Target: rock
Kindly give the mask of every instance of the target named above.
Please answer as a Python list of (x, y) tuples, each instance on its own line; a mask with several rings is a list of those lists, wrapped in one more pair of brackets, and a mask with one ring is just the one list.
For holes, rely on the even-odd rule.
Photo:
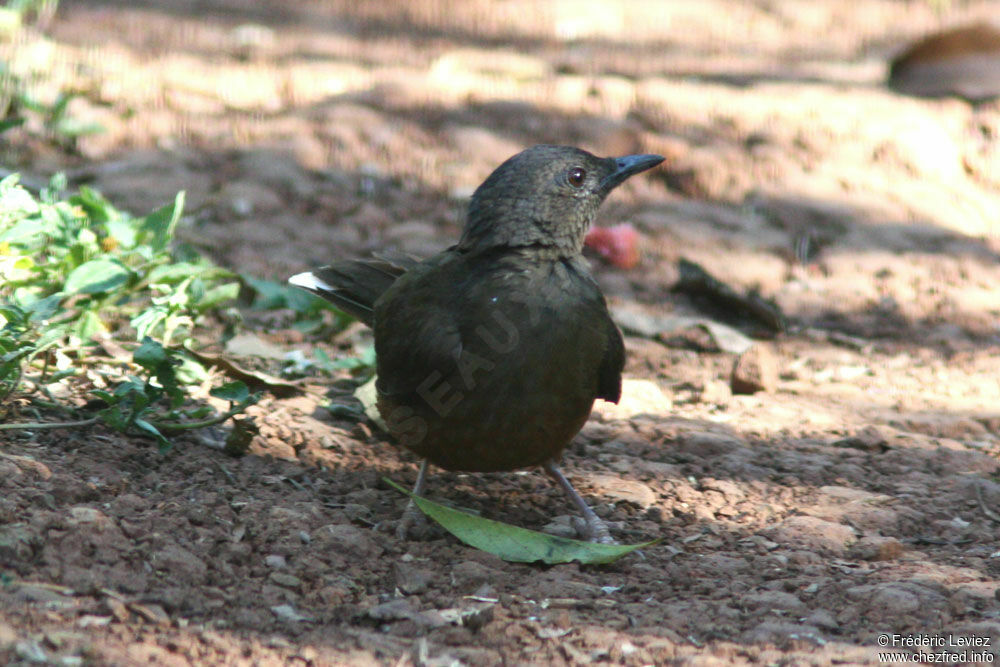
[(5, 454), (3, 458), (8, 462), (14, 465), (23, 472), (28, 473), (41, 480), (49, 480), (52, 476), (52, 472), (46, 465), (27, 456), (11, 455)]
[(108, 597), (103, 600), (103, 605), (106, 611), (112, 615), (116, 620), (123, 623), (127, 621), (130, 615), (130, 613), (125, 603), (115, 598)]
[(15, 523), (0, 527), (0, 562), (9, 563), (20, 561), (26, 561), (31, 558), (36, 548), (40, 546), (43, 540), (35, 530), (24, 523)]
[(760, 611), (781, 610), (785, 611), (798, 612), (805, 608), (804, 604), (799, 598), (792, 594), (780, 591), (760, 591), (744, 595), (741, 599), (742, 604), (748, 608)]
[(433, 79), (447, 80), (460, 79), (473, 74), (502, 77), (520, 81), (528, 81), (546, 78), (551, 72), (551, 67), (547, 60), (510, 51), (471, 49), (456, 49), (445, 53), (432, 63), (430, 70)]
[(749, 643), (779, 643), (787, 640), (794, 635), (799, 638), (810, 637), (820, 637), (819, 629), (814, 626), (769, 620), (761, 623), (754, 628), (741, 634), (741, 641)]
[(46, 587), (29, 584), (22, 584), (17, 587), (17, 598), (29, 602), (44, 603), (48, 609), (54, 609), (69, 606), (70, 598), (55, 590)]
[(203, 560), (191, 552), (176, 544), (170, 544), (152, 554), (150, 561), (154, 569), (167, 571), (173, 580), (183, 584), (202, 583), (207, 575), (207, 566)]
[(23, 476), (21, 469), (13, 463), (3, 459), (0, 459), (0, 481), (9, 482)]
[(365, 612), (368, 617), (377, 621), (391, 621), (411, 619), (416, 614), (416, 610), (408, 598), (398, 598), (374, 606), (370, 608)]
[(707, 318), (677, 316), (664, 314), (633, 306), (614, 305), (610, 309), (613, 319), (625, 333), (658, 340), (666, 344), (709, 351), (722, 351), (734, 354), (741, 354), (753, 347), (754, 341), (735, 329)]
[(863, 531), (874, 533), (892, 532), (899, 524), (899, 516), (896, 510), (888, 506), (892, 498), (883, 494), (877, 494), (855, 488), (831, 485), (821, 487), (818, 502), (814, 505), (801, 508), (803, 512), (825, 520), (837, 523), (846, 523)]
[(410, 563), (400, 562), (396, 562), (393, 567), (395, 581), (397, 588), (404, 593), (410, 595), (423, 592), (427, 589), (433, 574), (430, 570), (419, 568)]
[(785, 545), (789, 545), (832, 555), (843, 556), (846, 552), (847, 546), (856, 541), (855, 533), (849, 526), (809, 516), (794, 516), (786, 519), (776, 526), (763, 533), (775, 541)]
[(703, 491), (712, 490), (720, 492), (730, 502), (741, 500), (745, 494), (736, 484), (728, 480), (723, 480), (705, 477), (700, 480), (700, 486)]
[(300, 613), (291, 605), (287, 604), (270, 607), (273, 614), (281, 620), (293, 622), (309, 621), (313, 619)]
[(286, 559), (283, 555), (277, 554), (271, 554), (265, 557), (265, 564), (272, 569), (284, 569), (287, 565)]
[(919, 433), (935, 437), (958, 440), (977, 439), (984, 437), (988, 432), (982, 423), (971, 418), (937, 414), (926, 414), (924, 415), (910, 415), (903, 419), (897, 424), (901, 429), (914, 433)]
[(721, 405), (725, 405), (732, 397), (732, 390), (730, 386), (722, 380), (709, 380), (704, 383), (698, 398), (700, 402)]
[(760, 391), (772, 393), (776, 390), (778, 381), (778, 373), (777, 362), (769, 347), (758, 343), (737, 357), (732, 370), (730, 384), (733, 394), (751, 394)]
[(37, 641), (26, 639), (15, 643), (14, 648), (14, 653), (25, 662), (29, 664), (51, 664), (50, 657), (40, 645)]
[(643, 459), (638, 459), (632, 467), (633, 474), (641, 474), (657, 480), (663, 480), (671, 478), (682, 477), (683, 473), (682, 467), (677, 465), (658, 461), (650, 461)]
[(840, 627), (832, 613), (824, 609), (816, 609), (804, 618), (804, 623), (815, 626), (821, 629), (829, 631), (835, 631)]
[(589, 476), (588, 481), (594, 488), (593, 495), (606, 497), (618, 502), (626, 502), (635, 505), (644, 510), (655, 504), (657, 499), (655, 491), (645, 484), (613, 475), (605, 475), (600, 474)]
[(839, 504), (860, 503), (877, 504), (885, 503), (891, 500), (891, 497), (884, 494), (878, 494), (851, 487), (840, 486), (836, 485), (827, 485), (819, 488), (819, 492), (827, 499), (831, 500)]
[(466, 587), (471, 589), (492, 581), (496, 581), (500, 573), (495, 569), (487, 566), (475, 561), (467, 560), (459, 563), (452, 567), (450, 571), (451, 578), (454, 585), (460, 587)]
[(142, 497), (134, 493), (125, 493), (113, 499), (108, 509), (111, 514), (120, 517), (136, 515), (148, 509), (149, 503)]
[(7, 650), (17, 639), (17, 633), (12, 626), (0, 620), (0, 650)]
[(260, 52), (268, 52), (273, 48), (276, 41), (274, 30), (266, 26), (253, 23), (244, 23), (231, 30), (228, 36), (230, 47), (240, 58), (247, 59)]
[(91, 524), (100, 528), (111, 524), (110, 519), (103, 513), (99, 510), (93, 508), (82, 506), (69, 508), (70, 517), (68, 521), (68, 525)]
[(559, 537), (570, 539), (578, 539), (579, 535), (573, 523), (573, 518), (568, 515), (560, 515), (554, 517), (546, 524), (541, 528), (541, 532)]
[(848, 552), (849, 558), (873, 561), (895, 560), (902, 554), (904, 546), (897, 538), (878, 536), (870, 536), (863, 538), (851, 546)]
[(919, 596), (894, 584), (885, 584), (876, 586), (876, 590), (869, 601), (869, 606), (874, 609), (879, 609), (885, 618), (897, 618), (901, 616), (918, 610), (921, 606), (921, 601)]
[(887, 450), (889, 447), (890, 428), (886, 427), (874, 425), (869, 425), (862, 429), (858, 433), (836, 441), (833, 444), (840, 447), (849, 447), (866, 451), (873, 451), (878, 452)]
[(282, 572), (272, 572), (268, 578), (270, 581), (279, 586), (292, 589), (297, 589), (301, 587), (302, 581), (297, 577), (288, 573)]
[(376, 557), (381, 554), (382, 550), (371, 538), (366, 530), (347, 524), (329, 524), (316, 531), (313, 536), (313, 542), (317, 548), (343, 554), (360, 559)]

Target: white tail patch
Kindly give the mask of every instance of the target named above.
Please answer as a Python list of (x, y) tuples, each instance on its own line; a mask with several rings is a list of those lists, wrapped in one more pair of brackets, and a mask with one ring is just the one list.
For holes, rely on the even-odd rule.
[(312, 272), (304, 272), (291, 276), (288, 280), (289, 284), (311, 291), (334, 291), (334, 288), (329, 285), (318, 278)]

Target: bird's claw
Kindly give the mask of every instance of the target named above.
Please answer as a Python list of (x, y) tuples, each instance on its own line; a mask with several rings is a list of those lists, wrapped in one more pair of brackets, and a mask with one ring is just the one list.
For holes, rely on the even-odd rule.
[(426, 516), (420, 511), (415, 502), (411, 499), (408, 503), (396, 528), (396, 538), (403, 541), (408, 539), (414, 529), (420, 529), (426, 526)]
[(573, 520), (574, 527), (578, 535), (583, 539), (592, 543), (616, 545), (619, 544), (611, 535), (606, 523), (595, 516), (595, 521), (589, 521), (582, 517), (574, 517)]

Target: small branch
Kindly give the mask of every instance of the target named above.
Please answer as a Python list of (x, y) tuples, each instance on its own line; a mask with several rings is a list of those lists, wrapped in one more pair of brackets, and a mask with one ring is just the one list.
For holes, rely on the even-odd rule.
[(97, 417), (84, 420), (67, 422), (48, 422), (0, 424), (0, 431), (5, 430), (31, 430), (61, 428), (70, 428), (88, 426), (93, 424), (99, 421)]
[(216, 425), (225, 422), (230, 418), (243, 412), (247, 406), (240, 406), (229, 411), (219, 416), (198, 422), (179, 423), (173, 422), (164, 422), (149, 420), (157, 429), (168, 431), (173, 431), (194, 430)]

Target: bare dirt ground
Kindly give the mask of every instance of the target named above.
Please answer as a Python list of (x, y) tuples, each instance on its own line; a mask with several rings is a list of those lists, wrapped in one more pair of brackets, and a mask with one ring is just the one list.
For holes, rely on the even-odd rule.
[[(730, 356), (630, 335), (625, 407), (600, 406), (566, 457), (566, 471), (624, 542), (663, 538), (661, 544), (606, 567), (510, 565), (433, 531), (424, 540), (398, 541), (392, 531), (406, 500), (379, 481), (383, 475), (411, 484), (417, 465), (366, 424), (329, 416), (322, 386), (303, 397), (267, 400), (255, 409), (263, 428), (250, 456), (231, 458), (197, 438), (182, 439), (163, 457), (150, 442), (93, 429), (5, 433), (0, 456), (0, 662), (109, 665), (572, 664), (876, 664), (883, 636), (974, 642), (964, 661), (993, 662), (1000, 641), (1000, 105), (906, 99), (883, 89), (886, 59), (907, 40), (938, 26), (1000, 12), (998, 3), (955, 3), (939, 17), (930, 3), (881, 0), (789, 2), (450, 2), (388, 3), (307, 2), (66, 0), (44, 38), (29, 36), (16, 52), (46, 63), (54, 91), (70, 82), (84, 93), (70, 111), (108, 130), (82, 140), (76, 157), (27, 140), (2, 146), (4, 164), (39, 179), (59, 169), (140, 214), (188, 191), (184, 237), (223, 264), (259, 276), (282, 277), (327, 260), (392, 246), (421, 256), (449, 245), (461, 229), (464, 200), (498, 162), (531, 143), (572, 143), (602, 154), (658, 151), (669, 158), (662, 169), (627, 183), (602, 210), (602, 224), (630, 222), (642, 233), (642, 262), (629, 272), (594, 261), (596, 274), (614, 306), (650, 314), (697, 315), (692, 303), (672, 291), (679, 257), (698, 262), (737, 289), (758, 288), (788, 315), (789, 332), (766, 342), (779, 370), (775, 390), (744, 396), (729, 391)], [(432, 476), (429, 494), (507, 522), (538, 529), (570, 511), (563, 496), (536, 471), (514, 474)], [(248, 326), (288, 351), (323, 344), (249, 314)], [(347, 355), (365, 336), (353, 328), (330, 349)]]

